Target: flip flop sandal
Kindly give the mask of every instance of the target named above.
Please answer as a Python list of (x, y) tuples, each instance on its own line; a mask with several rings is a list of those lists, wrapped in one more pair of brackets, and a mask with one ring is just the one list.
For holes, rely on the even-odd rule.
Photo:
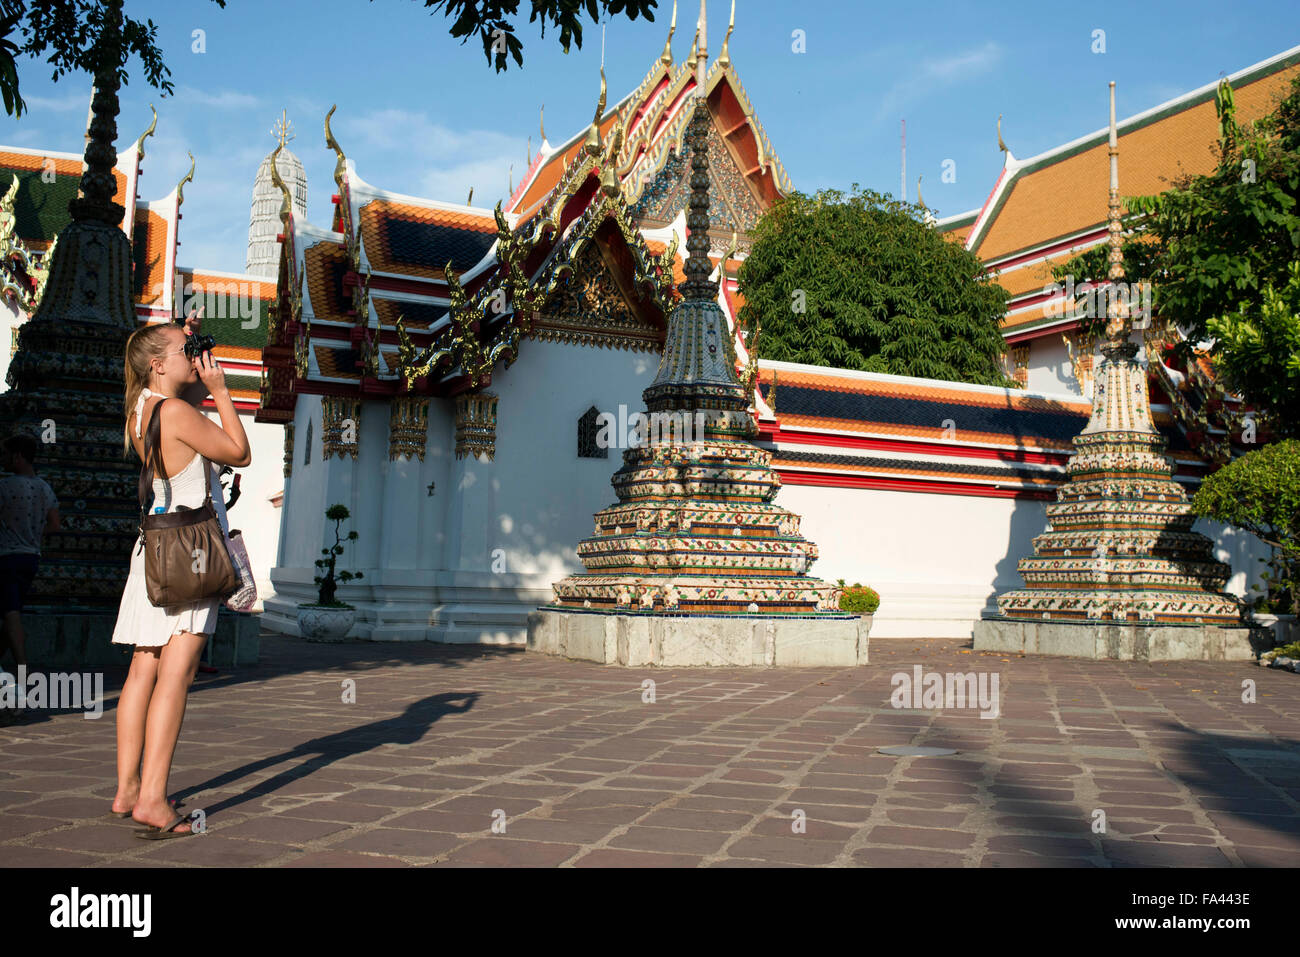
[(187, 815), (178, 815), (164, 827), (137, 831), (135, 836), (140, 839), (153, 840), (164, 840), (192, 836), (196, 831), (177, 832), (173, 830), (177, 825), (188, 821)]

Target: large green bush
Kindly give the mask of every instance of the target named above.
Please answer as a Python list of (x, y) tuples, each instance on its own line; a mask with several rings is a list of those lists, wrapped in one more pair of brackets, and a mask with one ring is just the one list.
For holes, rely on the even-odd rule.
[(1244, 455), (1207, 477), (1194, 497), (1192, 505), (1194, 513), (1251, 532), (1274, 549), (1267, 574), (1268, 594), (1257, 609), (1295, 613), (1300, 611), (1300, 590), (1296, 584), (1300, 569), (1300, 440), (1290, 439), (1270, 445)]

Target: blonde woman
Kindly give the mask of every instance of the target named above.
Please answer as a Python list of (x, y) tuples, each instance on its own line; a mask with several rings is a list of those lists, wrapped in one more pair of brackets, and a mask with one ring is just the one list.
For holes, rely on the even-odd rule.
[[(186, 697), (207, 637), (216, 629), (219, 599), (173, 607), (154, 607), (147, 597), (143, 551), (135, 545), (112, 642), (134, 645), (130, 669), (117, 706), (117, 790), (110, 815), (131, 818), (147, 827), (138, 836), (156, 840), (192, 834), (184, 815), (177, 814), (166, 798), (169, 773), (186, 706)], [(143, 461), (151, 416), (158, 410), (162, 473), (154, 478), (149, 512), (201, 508), (209, 489), (222, 526), (227, 527), (218, 475), (220, 466), (246, 467), (251, 460), (249, 443), (220, 368), (208, 351), (193, 359), (184, 354), (186, 331), (176, 324), (158, 324), (139, 328), (127, 341), (125, 364), (125, 446), (134, 448)], [(220, 417), (219, 426), (198, 410), (206, 392), (210, 393)], [(185, 329), (197, 333), (199, 320), (191, 317)]]

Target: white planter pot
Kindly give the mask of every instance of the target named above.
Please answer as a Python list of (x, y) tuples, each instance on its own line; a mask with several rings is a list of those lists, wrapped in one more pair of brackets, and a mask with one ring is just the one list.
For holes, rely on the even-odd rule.
[(1257, 613), (1252, 616), (1255, 623), (1259, 626), (1273, 631), (1275, 644), (1279, 646), (1285, 645), (1295, 640), (1296, 622), (1296, 615), (1278, 615), (1262, 613)]
[(356, 609), (351, 607), (324, 607), (305, 605), (299, 605), (297, 618), (299, 633), (304, 639), (315, 641), (332, 642), (343, 641), (355, 623)]

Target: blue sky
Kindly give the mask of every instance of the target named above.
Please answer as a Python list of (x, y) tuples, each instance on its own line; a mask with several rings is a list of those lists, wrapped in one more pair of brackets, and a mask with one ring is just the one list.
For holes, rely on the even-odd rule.
[[(1001, 167), (994, 124), (1003, 113), (1003, 137), (1017, 157), (1029, 157), (1106, 125), (1108, 80), (1117, 80), (1117, 109), (1121, 119), (1300, 44), (1300, 22), (1294, 0), (1122, 3), (865, 3), (824, 0), (739, 0), (730, 57), (796, 189), (862, 186), (899, 193), (899, 120), (907, 118), (909, 198), (920, 174), (925, 200), (941, 217), (982, 205)], [(497, 75), (487, 66), (476, 40), (463, 46), (448, 35), (448, 21), (414, 0), (229, 0), (225, 10), (203, 0), (126, 0), (131, 16), (153, 19), (176, 92), (165, 99), (145, 84), (135, 60), (118, 119), (121, 149), (148, 125), (150, 101), (159, 109), (158, 131), (147, 146), (140, 198), (163, 197), (189, 167), (188, 149), (197, 157), (194, 183), (186, 186), (180, 263), (242, 273), (253, 179), (259, 162), (275, 145), (269, 129), (285, 108), (297, 134), (290, 146), (306, 164), (310, 221), (328, 226), (334, 155), (324, 147), (322, 117), (337, 102), (333, 130), (363, 179), (381, 188), (459, 203), (473, 185), (476, 205), (490, 205), (506, 194), (511, 163), (516, 183), (527, 161), (528, 138), (538, 147), (538, 110), (545, 103), (546, 129), (554, 146), (590, 122), (598, 90), (601, 29), (589, 24), (582, 49), (563, 54), (554, 35), (523, 24), (525, 67)], [(44, 65), (26, 60), (20, 67), (24, 95), (33, 109), (20, 120), (0, 117), (0, 144), (80, 153), (91, 81), (75, 74), (52, 84)], [(656, 22), (612, 20), (605, 38), (605, 62), (612, 103), (634, 88), (663, 47), (672, 2), (661, 0)], [(682, 0), (673, 50), (679, 62), (689, 51), (699, 0)], [(711, 60), (720, 48), (730, 4), (714, 0), (709, 5)], [(1105, 30), (1106, 53), (1092, 53), (1093, 30)], [(792, 31), (805, 31), (806, 53), (792, 53)], [(955, 161), (956, 183), (941, 183), (942, 163)], [(205, 53), (193, 52), (193, 30), (204, 30)]]

